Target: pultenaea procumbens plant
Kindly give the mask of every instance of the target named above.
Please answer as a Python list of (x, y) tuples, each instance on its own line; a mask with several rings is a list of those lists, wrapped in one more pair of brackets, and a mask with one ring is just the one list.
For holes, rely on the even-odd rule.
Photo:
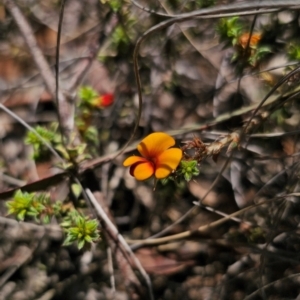
[(149, 135), (141, 141), (141, 143), (136, 147), (141, 156), (133, 156), (129, 157), (124, 161), (123, 165), (126, 167), (130, 166), (130, 174), (138, 180), (145, 180), (149, 178), (154, 175), (158, 179), (162, 179), (167, 177), (176, 169), (180, 162), (182, 157), (182, 150), (178, 148), (169, 148), (175, 145), (175, 141), (174, 138), (165, 133), (161, 132), (157, 132)]

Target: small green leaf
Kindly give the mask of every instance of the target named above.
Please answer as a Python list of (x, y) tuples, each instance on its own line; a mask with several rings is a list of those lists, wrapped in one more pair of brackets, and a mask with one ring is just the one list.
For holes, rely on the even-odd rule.
[(169, 181), (169, 177), (167, 177), (162, 179), (159, 181), (163, 184), (161, 185), (167, 185), (167, 184)]
[(186, 173), (184, 174), (184, 178), (186, 181), (190, 181), (192, 177), (192, 174), (188, 173)]
[(92, 243), (93, 240), (92, 239), (89, 235), (86, 235), (84, 238), (86, 242), (91, 243)]
[(22, 221), (24, 221), (25, 216), (26, 212), (26, 210), (23, 210), (19, 212), (17, 216), (17, 220), (18, 219)]
[(78, 241), (78, 248), (80, 251), (83, 247), (85, 243), (85, 242), (84, 238), (83, 240)]
[(49, 224), (50, 222), (50, 217), (48, 215), (44, 216), (44, 218), (42, 219), (42, 223), (45, 224)]
[(71, 236), (67, 236), (64, 241), (63, 244), (65, 246), (67, 246), (73, 243), (73, 240)]
[(121, 9), (122, 5), (122, 1), (120, 0), (110, 0), (109, 2), (108, 0), (109, 6), (110, 6), (114, 13), (116, 13)]
[(71, 159), (70, 158), (68, 151), (66, 150), (64, 146), (60, 144), (61, 145), (56, 145), (55, 148), (63, 157), (64, 158), (67, 160)]
[(78, 198), (80, 195), (82, 191), (81, 185), (77, 184), (76, 185), (75, 183), (71, 185), (71, 189), (75, 197)]
[(186, 181), (190, 181), (191, 180), (193, 176), (195, 176), (199, 175), (200, 172), (198, 168), (198, 164), (196, 160), (191, 160), (193, 161), (182, 161), (180, 162), (180, 166), (178, 172), (179, 175), (183, 175), (183, 176)]
[(80, 249), (86, 244), (84, 243), (90, 243), (99, 240), (98, 228), (99, 222), (95, 219), (90, 220), (88, 217), (81, 215), (78, 211), (74, 210), (69, 212), (68, 216), (63, 220), (65, 221), (61, 224), (65, 229), (67, 236), (64, 245), (67, 245), (73, 242), (77, 241), (78, 245)]
[(88, 86), (82, 86), (79, 90), (78, 95), (80, 99), (81, 99), (83, 104), (91, 105), (93, 100), (100, 95), (98, 95), (98, 94), (92, 87)]

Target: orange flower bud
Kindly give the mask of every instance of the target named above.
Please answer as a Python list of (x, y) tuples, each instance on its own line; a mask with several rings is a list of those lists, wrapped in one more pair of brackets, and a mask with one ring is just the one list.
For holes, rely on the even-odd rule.
[(104, 107), (108, 107), (109, 106), (113, 103), (114, 99), (114, 95), (109, 93), (108, 93), (106, 94), (105, 94), (99, 97), (100, 106)]
[[(255, 48), (261, 39), (261, 34), (259, 33), (253, 33), (251, 36), (249, 44), (250, 49), (251, 48)], [(245, 49), (248, 43), (249, 37), (250, 37), (250, 33), (243, 33), (239, 38), (239, 42), (238, 40), (239, 45), (240, 45)]]

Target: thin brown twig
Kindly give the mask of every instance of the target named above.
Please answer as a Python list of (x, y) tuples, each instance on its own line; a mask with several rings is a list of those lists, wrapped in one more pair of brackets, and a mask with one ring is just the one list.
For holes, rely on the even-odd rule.
[(95, 60), (100, 49), (100, 44), (96, 45), (92, 44), (90, 47), (90, 52), (87, 57), (87, 61), (78, 76), (74, 77), (71, 81), (68, 91), (68, 92), (71, 96), (72, 97), (78, 87), (82, 82), (84, 79), (86, 75), (92, 66)]
[(135, 266), (138, 270), (143, 278), (148, 288), (149, 296), (150, 300), (154, 300), (152, 285), (150, 278), (144, 269), (140, 262), (134, 254), (127, 243), (124, 238), (118, 231), (116, 227), (112, 222), (93, 194), (89, 189), (85, 189), (85, 191), (90, 201), (94, 207), (99, 217), (104, 223), (109, 233), (113, 238), (116, 241), (121, 245), (124, 251), (128, 257), (133, 262)]
[(53, 74), (42, 52), (39, 47), (35, 38), (31, 27), (29, 23), (17, 5), (14, 0), (4, 0), (3, 2), (13, 18), (19, 29), (31, 54), (48, 90), (54, 97), (55, 93), (55, 82)]
[(112, 250), (110, 246), (107, 246), (106, 253), (107, 251), (108, 265), (108, 269), (110, 276), (110, 280), (112, 295), (114, 297), (116, 290), (115, 280), (114, 273), (113, 259), (112, 254)]
[(251, 3), (246, 2), (237, 4), (235, 3), (228, 5), (221, 5), (211, 8), (205, 8), (191, 12), (187, 13), (177, 14), (168, 14), (157, 12), (144, 6), (140, 4), (135, 0), (130, 0), (134, 5), (142, 10), (152, 14), (168, 18), (173, 18), (192, 17), (200, 13), (209, 14), (212, 9), (217, 10), (220, 14), (225, 12), (228, 10), (236, 12), (239, 12), (244, 10), (253, 9), (273, 8), (279, 10), (279, 9), (296, 5), (300, 5), (298, 1), (287, 1), (289, 0), (283, 1), (251, 1)]
[(48, 142), (32, 127), (21, 118), (12, 111), (5, 106), (1, 103), (0, 104), (0, 108), (17, 121), (21, 124), (27, 129), (36, 135), (36, 136), (48, 149), (54, 156), (55, 157), (59, 159), (59, 161), (63, 162), (64, 161), (62, 158)]
[(6, 182), (10, 184), (11, 185), (13, 185), (19, 187), (24, 186), (26, 183), (26, 181), (18, 179), (3, 173), (3, 171), (0, 171), (0, 180), (1, 178), (3, 182)]
[[(61, 3), (58, 26), (57, 37), (55, 61), (55, 98), (57, 109), (58, 112), (60, 107), (59, 94), (59, 71), (60, 51), (60, 46), (62, 29), (62, 25), (64, 12), (65, 4), (66, 0), (62, 0)], [(62, 121), (62, 117), (59, 113), (58, 117), (59, 129), (61, 134), (61, 138), (63, 145), (65, 142), (65, 136), (62, 124), (63, 120)]]
[(10, 218), (0, 216), (0, 224), (5, 226), (18, 227), (22, 230), (29, 232), (27, 231), (37, 232), (35, 231), (41, 232), (46, 236), (54, 240), (58, 241), (62, 241), (63, 237), (63, 232), (60, 226), (58, 225), (39, 225), (34, 223), (24, 222), (20, 222)]
[[(257, 204), (252, 205), (228, 215), (225, 217), (206, 225), (200, 226), (197, 230), (193, 231), (186, 231), (168, 236), (159, 238), (154, 238), (142, 240), (134, 240), (126, 239), (127, 243), (134, 244), (137, 244), (138, 247), (149, 245), (157, 245), (177, 240), (181, 240), (192, 236), (193, 234), (201, 232), (205, 232), (230, 220), (234, 217), (245, 212), (249, 210), (257, 207), (269, 201), (265, 201)], [(135, 245), (132, 246), (133, 249)]]
[(276, 283), (279, 283), (285, 280), (290, 280), (292, 279), (300, 276), (300, 273), (296, 273), (296, 274), (289, 275), (285, 277), (274, 281), (270, 283), (263, 286), (244, 298), (245, 300), (249, 300), (253, 298), (255, 295), (256, 297), (258, 293), (261, 292), (262, 289), (266, 289), (274, 285), (276, 285)]
[[(17, 5), (14, 0), (4, 0), (3, 2), (5, 6), (10, 13), (18, 27), (30, 52), (33, 59), (42, 77), (48, 91), (52, 96), (55, 100), (55, 89), (55, 79), (50, 67), (37, 43), (36, 39), (34, 35), (31, 27), (29, 23)], [(59, 108), (58, 115), (61, 117), (63, 130), (67, 135), (72, 131), (73, 127), (73, 120), (68, 119), (69, 111), (69, 107), (67, 99), (60, 90), (58, 93)]]

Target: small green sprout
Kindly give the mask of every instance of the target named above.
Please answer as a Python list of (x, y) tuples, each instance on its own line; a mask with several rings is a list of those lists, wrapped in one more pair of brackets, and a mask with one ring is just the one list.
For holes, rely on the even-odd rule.
[(183, 161), (183, 159), (180, 163), (179, 172), (180, 175), (184, 175), (183, 176), (186, 181), (190, 181), (191, 180), (193, 176), (195, 176), (199, 175), (200, 172), (197, 165), (197, 161), (195, 160), (187, 161)]
[(291, 43), (288, 48), (287, 54), (288, 58), (291, 61), (295, 61), (293, 60), (299, 61), (300, 59), (300, 44)]
[(93, 106), (93, 100), (100, 96), (99, 95), (98, 92), (93, 89), (92, 87), (88, 86), (82, 86), (79, 90), (78, 95), (81, 101), (81, 105), (84, 106), (89, 106), (89, 107)]
[(112, 35), (112, 42), (115, 46), (124, 45), (128, 45), (130, 41), (127, 33), (124, 27), (120, 25), (118, 25), (115, 29)]
[(221, 18), (217, 26), (216, 31), (219, 33), (221, 41), (226, 41), (228, 45), (229, 44), (236, 45), (238, 40), (238, 38), (241, 34), (243, 28), (241, 23), (240, 22), (239, 17), (234, 17), (230, 18)]
[(107, 3), (110, 7), (114, 13), (116, 13), (122, 8), (123, 2), (124, 1), (118, 0), (101, 0), (99, 1), (103, 4), (106, 4)]
[(7, 202), (6, 205), (8, 209), (8, 215), (12, 214), (16, 216), (18, 220), (24, 221), (22, 220), (24, 220), (26, 216), (30, 215), (32, 212), (32, 204), (34, 196), (34, 194), (25, 192), (24, 193), (20, 190), (18, 190), (15, 194), (13, 198), (13, 200)]
[(79, 250), (81, 249), (87, 244), (98, 241), (100, 237), (98, 229), (99, 224), (96, 219), (89, 219), (89, 217), (81, 215), (78, 211), (72, 210), (60, 225), (64, 228), (66, 233), (66, 237), (63, 245), (67, 246), (75, 242), (77, 242)]
[(271, 48), (267, 46), (259, 46), (261, 47), (257, 47), (256, 51), (249, 57), (249, 61), (248, 59), (250, 65), (254, 66), (258, 63), (257, 62), (262, 60), (268, 54), (272, 52)]
[(262, 228), (258, 227), (254, 227), (249, 230), (248, 241), (248, 242), (253, 243), (264, 243), (266, 242), (266, 238), (265, 233)]
[[(50, 154), (49, 150), (45, 145), (43, 141), (33, 132), (29, 130), (25, 138), (25, 144), (30, 145), (32, 146), (34, 151), (33, 158), (36, 160), (38, 160), (48, 156)], [(54, 130), (50, 130), (44, 127), (40, 126), (36, 126), (34, 129), (45, 141), (52, 145), (59, 137)]]
[(50, 222), (51, 217), (59, 215), (61, 210), (61, 202), (52, 203), (50, 197), (49, 193), (41, 193), (39, 194), (23, 192), (19, 189), (14, 195), (12, 200), (7, 202), (6, 205), (8, 209), (8, 213), (16, 216), (18, 220), (24, 221), (24, 219), (34, 219), (36, 222), (39, 218), (44, 225)]
[(83, 135), (83, 138), (88, 142), (90, 142), (96, 145), (97, 146), (99, 145), (98, 134), (97, 128), (94, 126), (89, 126), (86, 130)]
[(122, 7), (122, 5), (123, 5), (121, 0), (112, 0), (108, 1), (110, 7), (113, 11), (113, 12), (117, 13)]
[[(43, 142), (34, 132), (30, 131), (29, 130), (25, 139), (25, 144), (30, 145), (33, 147), (34, 154), (33, 155), (34, 159), (38, 159), (49, 154), (49, 150), (46, 147)], [(36, 132), (47, 142), (50, 143), (54, 138), (54, 133), (41, 126), (36, 126), (38, 127), (35, 127)]]

